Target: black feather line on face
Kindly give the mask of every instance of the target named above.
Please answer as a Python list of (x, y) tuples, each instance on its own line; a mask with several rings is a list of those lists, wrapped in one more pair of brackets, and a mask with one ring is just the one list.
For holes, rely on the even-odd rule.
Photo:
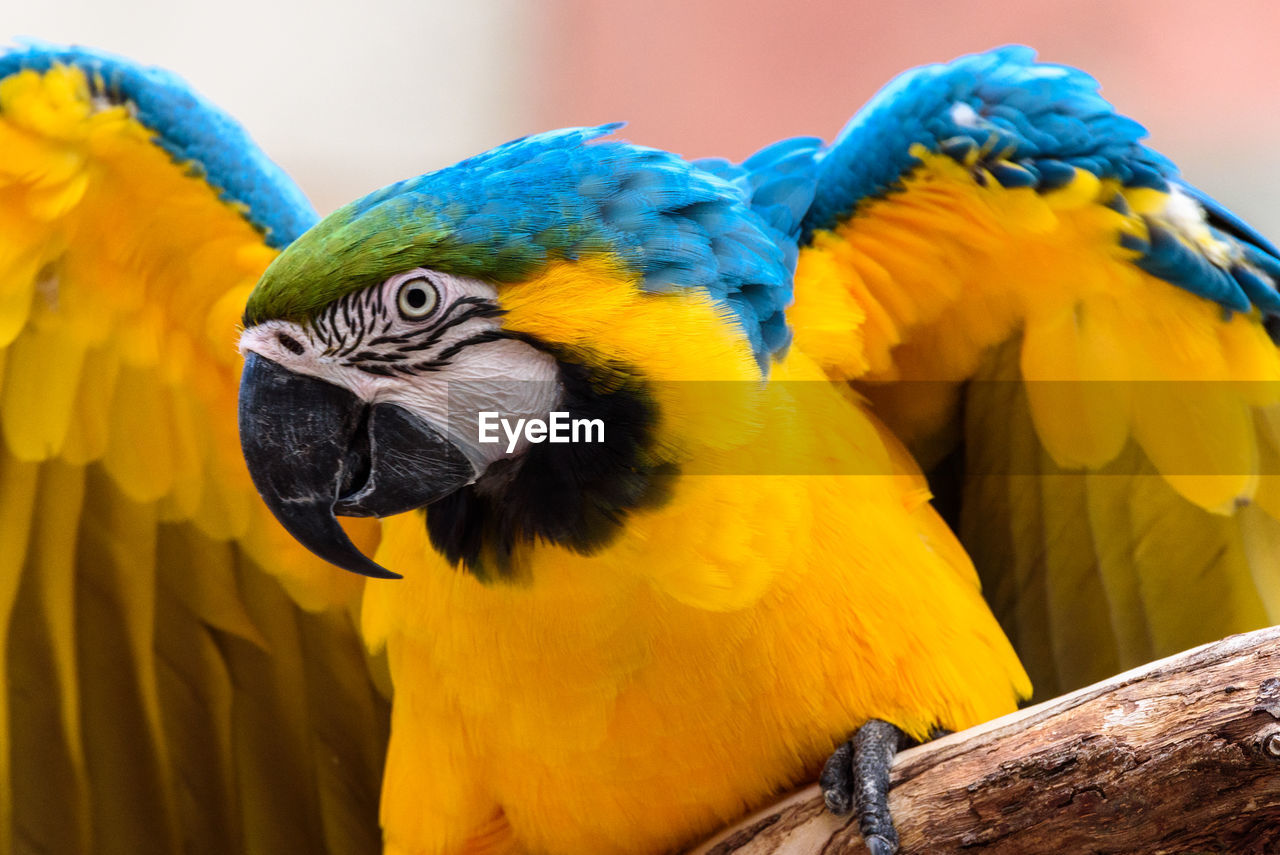
[(383, 362), (400, 362), (406, 360), (408, 357), (402, 354), (396, 353), (384, 353), (377, 351), (362, 351), (354, 355), (352, 361), (346, 364), (354, 365), (358, 362), (364, 361)]
[(348, 332), (354, 332), (355, 325), (351, 313), (351, 298), (343, 298), (339, 304), (342, 313), (344, 326)]
[(383, 328), (384, 334), (375, 337), (368, 342), (368, 346), (376, 346), (384, 344), (402, 344), (410, 340), (410, 335), (406, 334), (395, 335), (385, 334), (385, 332), (390, 326), (390, 322), (386, 322)]
[(497, 329), (489, 329), (470, 335), (451, 344), (440, 351), (435, 358), (441, 361), (447, 361), (467, 347), (517, 337), (508, 331)]
[[(379, 376), (394, 376), (384, 363), (402, 363), (412, 358), (414, 353), (427, 349), (439, 342), (448, 330), (475, 318), (500, 317), (504, 312), (497, 304), (482, 296), (468, 296), (457, 299), (427, 326), (422, 329), (394, 335), (387, 334), (393, 320), (387, 317), (381, 288), (345, 296), (321, 312), (308, 327), (307, 334), (312, 338), (319, 337), (327, 347), (322, 355), (343, 359), (345, 365)], [(490, 336), (483, 339), (469, 339), (447, 348), (447, 356), (422, 361), (412, 366), (425, 370), (435, 370), (448, 364), (451, 356), (470, 344), (495, 340), (506, 336)], [(393, 352), (383, 352), (367, 349), (387, 344), (396, 345)], [(342, 325), (337, 324), (339, 312), (342, 317)], [(368, 363), (382, 363), (381, 368)], [(395, 366), (400, 373), (410, 373)]]
[(584, 555), (596, 552), (615, 541), (630, 514), (659, 507), (668, 501), (678, 468), (655, 459), (657, 409), (640, 374), (622, 365), (580, 362), (527, 335), (498, 330), (504, 338), (518, 338), (557, 357), (564, 396), (557, 409), (569, 412), (570, 418), (601, 419), (605, 426), (604, 443), (531, 444), (519, 457), (498, 461), (476, 482), (426, 507), (426, 526), (432, 545), (453, 564), (486, 581), (522, 577), (521, 549), (538, 541), (557, 544)]
[(397, 366), (397, 370), (406, 369), (411, 373), (415, 371), (419, 372), (440, 370), (450, 364), (448, 361), (436, 360), (426, 360), (421, 362), (409, 364), (406, 366)]
[[(448, 330), (474, 318), (487, 318), (501, 316), (505, 311), (493, 303), (480, 297), (468, 297), (460, 299), (452, 304), (436, 325), (426, 329), (420, 335), (426, 336), (420, 341), (399, 347), (396, 349), (406, 353), (424, 350), (438, 343)], [(455, 317), (449, 317), (455, 308), (464, 304), (473, 306)]]

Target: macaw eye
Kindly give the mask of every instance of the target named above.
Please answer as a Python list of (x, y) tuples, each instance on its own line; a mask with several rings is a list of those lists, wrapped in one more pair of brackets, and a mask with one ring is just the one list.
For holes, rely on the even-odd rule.
[(418, 276), (405, 280), (400, 286), (397, 299), (399, 311), (405, 319), (414, 320), (425, 318), (435, 310), (439, 302), (439, 294), (437, 288), (430, 280), (423, 276)]

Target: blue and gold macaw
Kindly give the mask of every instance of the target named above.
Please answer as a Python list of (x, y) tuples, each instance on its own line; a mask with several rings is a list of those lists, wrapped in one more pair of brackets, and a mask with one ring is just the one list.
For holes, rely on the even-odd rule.
[[(872, 852), (896, 848), (885, 802), (888, 761), (899, 744), (1011, 711), (1031, 686), (980, 592), (973, 555), (995, 609), (1043, 693), (1268, 621), (1278, 602), (1272, 414), (1280, 411), (1280, 365), (1266, 319), (1279, 311), (1280, 253), (1246, 225), (1180, 179), (1081, 74), (1010, 47), (907, 73), (865, 108), (833, 143), (788, 139), (735, 166), (603, 139), (615, 126), (536, 135), (370, 195), (319, 221), (237, 127), (167, 75), (93, 53), (36, 48), (0, 58), (0, 168), (1, 522), (25, 545), (6, 567), (9, 681), (7, 834), (61, 851), (201, 849), (208, 826), (232, 840), (219, 851), (359, 851), (368, 764), (382, 749), (377, 687), (386, 667), (393, 696), (380, 811), (386, 853), (665, 852), (687, 845), (819, 771), (832, 809), (856, 807)], [(603, 442), (483, 441), (485, 417), (548, 421), (556, 411), (603, 424)], [(270, 523), (267, 508), (311, 552), (370, 581), (320, 567)], [(241, 318), (240, 438), (248, 475), (235, 450), (236, 323)], [(54, 823), (44, 787), (57, 785), (76, 822)], [(378, 534), (338, 526), (337, 516), (384, 517)], [(142, 805), (163, 815), (165, 834), (141, 839)], [(347, 616), (358, 608), (369, 660), (356, 650)], [(67, 770), (53, 782), (30, 783), (34, 762)], [(960, 536), (933, 510), (922, 463)]]

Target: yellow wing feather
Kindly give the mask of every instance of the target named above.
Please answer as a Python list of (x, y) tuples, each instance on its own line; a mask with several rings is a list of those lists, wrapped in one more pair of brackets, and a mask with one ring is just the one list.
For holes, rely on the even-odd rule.
[[(1053, 192), (1004, 188), (948, 158), (917, 150), (921, 165), (904, 180), (902, 189), (870, 202), (831, 231), (819, 232), (800, 255), (793, 310), (797, 347), (817, 360), (831, 378), (851, 379), (927, 467), (963, 445), (966, 467), (960, 531), (978, 566), (998, 615), (1015, 640), (1039, 692), (1055, 693), (1194, 644), (1268, 623), (1280, 556), (1264, 549), (1276, 512), (1274, 420), (1280, 412), (1280, 357), (1255, 312), (1225, 315), (1220, 307), (1141, 270), (1118, 240), (1123, 233), (1146, 237), (1144, 220), (1102, 204), (1120, 193), (1134, 212), (1162, 210), (1170, 196), (1148, 189), (1124, 189), (1077, 168), (1074, 181)], [(1255, 501), (1267, 514), (1241, 510)]]
[[(0, 541), (0, 624), (7, 638), (0, 664), (9, 699), (0, 705), (0, 847), (60, 852), (374, 852), (380, 848), (374, 811), (388, 714), (351, 621), (362, 595), (359, 580), (324, 564), (296, 545), (261, 507), (241, 460), (235, 424), (237, 382), (236, 319), (245, 294), (275, 254), (241, 215), (202, 180), (159, 148), (126, 107), (95, 103), (82, 70), (57, 65), (46, 72), (23, 71), (0, 81)], [(377, 531), (365, 525), (355, 533), (371, 549)]]

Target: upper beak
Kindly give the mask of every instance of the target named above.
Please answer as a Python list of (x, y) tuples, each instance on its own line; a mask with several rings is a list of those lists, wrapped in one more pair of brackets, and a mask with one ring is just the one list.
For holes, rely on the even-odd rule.
[(421, 507), (469, 483), (475, 477), (473, 467), (459, 449), (428, 424), (405, 409), (390, 403), (369, 404), (340, 386), (289, 371), (273, 361), (249, 351), (241, 380), (239, 403), (239, 425), (242, 448), (253, 482), (272, 512), (288, 532), (318, 556), (349, 571), (380, 578), (400, 578), (359, 552), (337, 521), (336, 516), (385, 516)]

